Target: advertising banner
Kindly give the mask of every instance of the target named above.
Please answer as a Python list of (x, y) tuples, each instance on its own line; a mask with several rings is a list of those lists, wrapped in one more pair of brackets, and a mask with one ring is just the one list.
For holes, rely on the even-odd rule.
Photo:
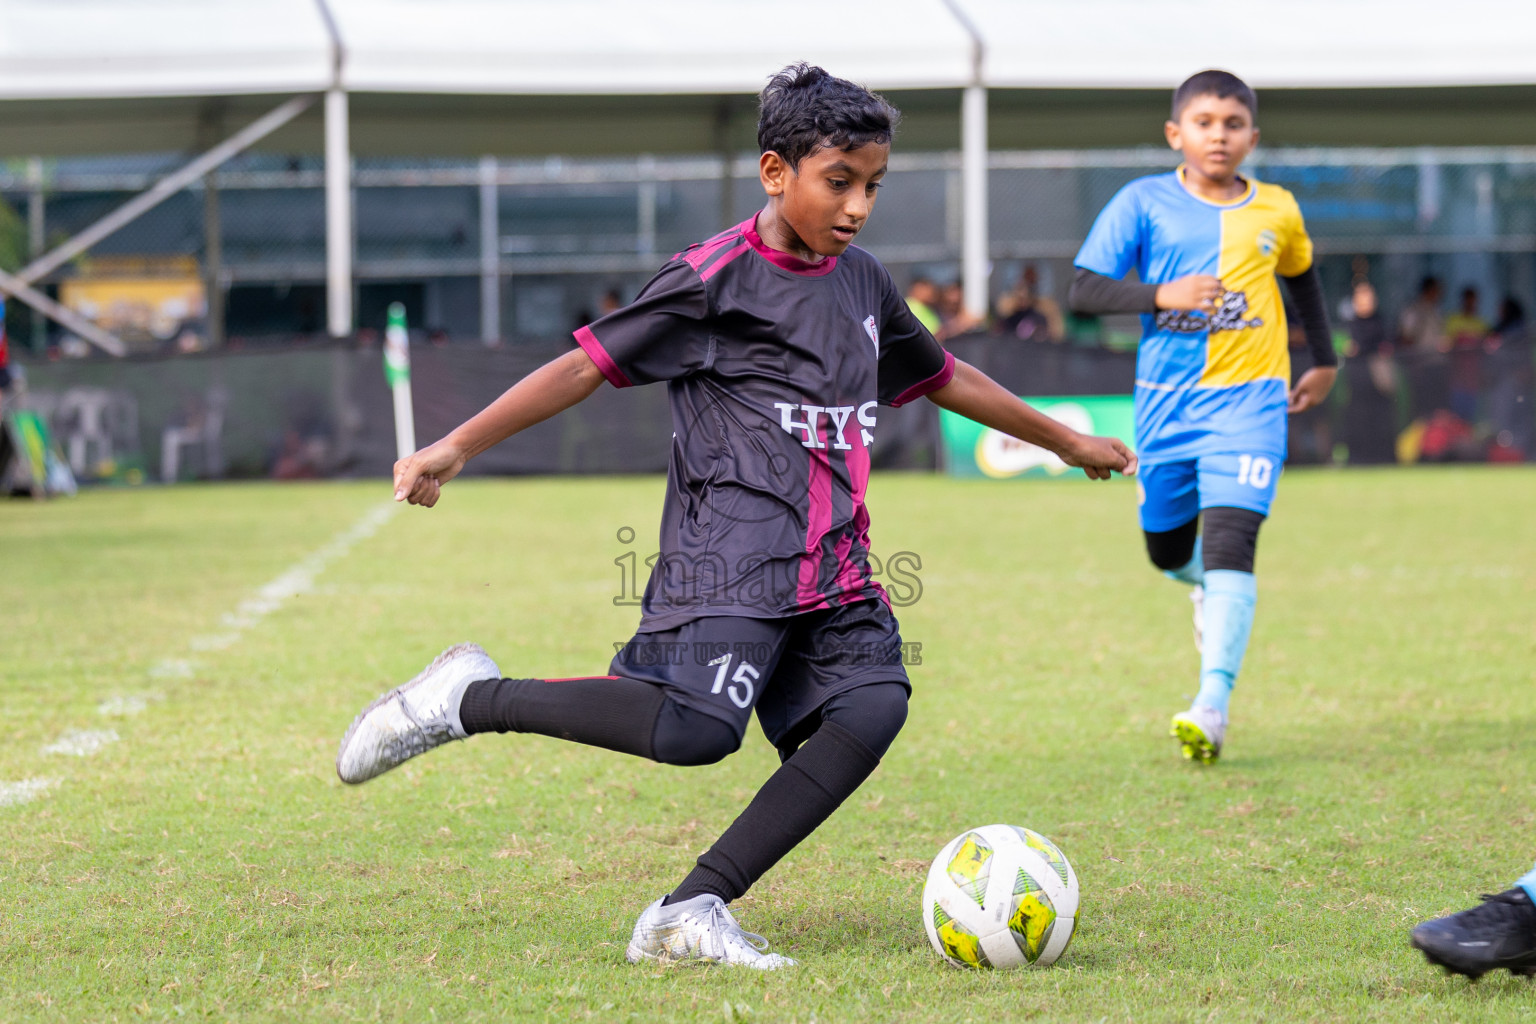
[[(996, 479), (1061, 477), (1069, 474), (1069, 468), (1053, 453), (1037, 446), (1022, 442), (946, 410), (940, 412), (944, 467), (950, 475), (958, 477), (983, 477)], [(1116, 437), (1132, 446), (1134, 436), (1133, 399), (1131, 395), (1031, 398), (1025, 399), (1032, 407), (1082, 433)], [(1071, 472), (1074, 478), (1087, 479), (1081, 472)]]

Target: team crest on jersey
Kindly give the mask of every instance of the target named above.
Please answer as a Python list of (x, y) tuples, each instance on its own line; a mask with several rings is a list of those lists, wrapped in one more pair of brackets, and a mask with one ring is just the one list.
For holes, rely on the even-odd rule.
[(869, 315), (863, 322), (864, 329), (874, 346), (875, 352), (878, 358), (879, 352), (879, 345), (877, 321), (873, 315)]
[(1278, 240), (1276, 235), (1272, 230), (1266, 229), (1259, 233), (1256, 239), (1257, 248), (1266, 256), (1273, 255), (1278, 247)]
[(1156, 318), (1156, 324), (1159, 329), (1177, 333), (1197, 334), (1207, 332), (1232, 331), (1262, 327), (1265, 323), (1261, 318), (1243, 319), (1248, 310), (1248, 301), (1245, 291), (1225, 291), (1214, 313), (1209, 315), (1197, 311), (1175, 310), (1160, 311)]

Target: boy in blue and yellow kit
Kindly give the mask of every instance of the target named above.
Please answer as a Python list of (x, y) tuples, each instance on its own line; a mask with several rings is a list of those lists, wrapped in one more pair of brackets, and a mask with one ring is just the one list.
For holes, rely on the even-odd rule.
[[(1219, 70), (1193, 75), (1175, 91), (1165, 137), (1185, 160), (1175, 171), (1136, 179), (1120, 191), (1101, 212), (1077, 257), (1070, 304), (1083, 313), (1141, 313), (1143, 324), (1135, 390), (1136, 441), (1141, 460), (1140, 517), (1151, 562), (1172, 578), (1194, 585), (1196, 639), (1201, 651), (1200, 688), (1190, 709), (1174, 716), (1171, 731), (1186, 757), (1206, 764), (1219, 758), (1225, 736), (1229, 698), (1248, 643), (1255, 606), (1254, 556), (1259, 528), (1268, 514), (1286, 453), (1287, 415), (1320, 405), (1333, 385), (1337, 367), (1312, 249), (1297, 202), (1287, 190), (1240, 175), (1239, 167), (1258, 140), (1255, 94), (1239, 78)], [(1314, 365), (1291, 388), (1286, 321), (1275, 277), (1285, 279), (1304, 326)], [(1140, 282), (1121, 280), (1134, 268)]]

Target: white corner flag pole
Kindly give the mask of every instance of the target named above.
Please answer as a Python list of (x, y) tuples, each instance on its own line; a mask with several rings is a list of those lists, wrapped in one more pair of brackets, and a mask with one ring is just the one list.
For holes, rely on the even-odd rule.
[(416, 451), (407, 328), (403, 303), (390, 303), (384, 346), (384, 368), (386, 380), (392, 389), (394, 411), (397, 458), (403, 459)]

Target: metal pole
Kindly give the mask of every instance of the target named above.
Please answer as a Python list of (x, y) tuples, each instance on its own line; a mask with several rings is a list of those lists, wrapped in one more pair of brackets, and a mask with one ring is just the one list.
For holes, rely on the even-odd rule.
[(480, 262), (481, 341), (488, 346), (499, 343), (501, 338), (500, 245), (498, 166), (494, 156), (482, 156), (479, 166)]
[(648, 257), (654, 255), (656, 242), (656, 221), (658, 194), (658, 184), (656, 178), (656, 160), (652, 154), (642, 154), (639, 158), (637, 169), (639, 178), (637, 200), (637, 253)]
[(721, 159), (720, 196), (721, 211), (720, 220), (722, 227), (731, 223), (735, 216), (735, 197), (734, 162), (731, 146), (730, 127), (733, 114), (732, 104), (729, 98), (721, 101), (716, 113), (715, 133), (717, 148)]
[[(46, 204), (43, 189), (43, 170), (41, 158), (33, 157), (27, 161), (27, 176), (29, 185), (28, 206), (28, 258), (34, 260), (43, 254), (46, 243)], [(46, 348), (47, 320), (34, 309), (30, 311), (31, 327), (31, 347), (34, 352), (41, 352)]]
[(942, 0), (972, 42), (972, 78), (962, 97), (962, 133), (963, 225), (962, 256), (963, 302), (966, 312), (974, 317), (984, 318), (989, 310), (989, 265), (987, 168), (987, 94), (985, 82), (986, 44), (978, 26), (961, 6), (960, 0)]
[(330, 88), (325, 95), (325, 177), (327, 276), (327, 323), (329, 335), (336, 338), (350, 336), (353, 328), (352, 288), (353, 282), (352, 262), (353, 250), (351, 177), (348, 118), (348, 94), (340, 88)]
[(989, 287), (987, 165), (987, 90), (983, 85), (976, 84), (965, 88), (962, 105), (963, 225), (962, 262), (964, 301), (966, 312), (975, 317), (986, 317), (990, 304)]
[(204, 269), (207, 293), (207, 330), (209, 348), (222, 348), (225, 342), (221, 215), (219, 192), (214, 174), (210, 174), (204, 177), (204, 216), (205, 250)]

